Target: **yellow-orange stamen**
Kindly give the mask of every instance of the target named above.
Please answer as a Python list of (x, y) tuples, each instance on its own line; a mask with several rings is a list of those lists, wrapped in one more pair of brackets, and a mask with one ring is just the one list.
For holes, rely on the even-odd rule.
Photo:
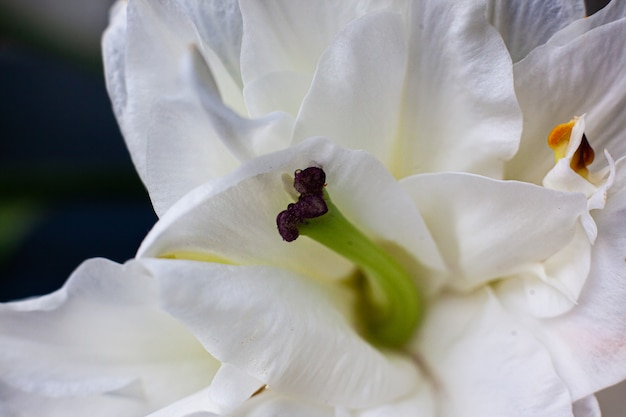
[[(554, 151), (555, 163), (567, 156), (567, 151), (571, 136), (572, 131), (577, 121), (577, 117), (566, 123), (558, 125), (552, 130), (548, 137), (548, 145)], [(595, 154), (585, 135), (583, 134), (581, 142), (571, 158), (570, 163), (571, 169), (583, 177), (587, 178), (588, 172), (588, 166), (593, 162)]]

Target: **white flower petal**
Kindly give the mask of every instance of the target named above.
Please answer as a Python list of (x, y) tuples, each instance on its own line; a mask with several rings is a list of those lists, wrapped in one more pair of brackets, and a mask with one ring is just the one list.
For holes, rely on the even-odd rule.
[(463, 297), (450, 295), (440, 298), (431, 309), (420, 336), (418, 350), (435, 378), (435, 386), (440, 388), (438, 399), (438, 416), (445, 417), (472, 416), (491, 417), (541, 417), (572, 417), (572, 401), (567, 389), (555, 371), (549, 354), (533, 334), (516, 322), (503, 308), (489, 290), (484, 289)]
[(471, 290), (492, 280), (523, 271), (538, 262), (543, 261), (563, 248), (573, 238), (579, 218), (586, 210), (586, 200), (583, 194), (559, 192), (520, 182), (494, 180), (489, 178), (460, 173), (419, 174), (402, 180), (401, 184), (413, 198), (441, 251), (450, 271), (450, 286), (463, 290)]
[[(229, 151), (241, 161), (253, 158), (255, 156), (280, 149), (288, 145), (294, 122), (290, 116), (279, 112), (273, 113), (261, 119), (245, 119), (224, 105), (211, 72), (199, 51), (195, 48), (190, 48), (185, 57), (185, 73), (191, 86), (197, 93), (206, 113), (206, 118), (210, 120), (214, 129)], [(220, 152), (212, 151), (219, 156)]]
[(434, 390), (428, 384), (424, 383), (413, 393), (402, 399), (380, 406), (371, 408), (357, 414), (358, 417), (385, 417), (389, 416), (400, 417), (413, 417), (418, 413), (420, 417), (437, 417)]
[[(109, 24), (102, 37), (103, 63), (106, 77), (105, 78), (107, 90), (112, 104), (114, 113), (118, 120), (121, 120), (125, 111), (127, 99), (126, 84), (126, 68), (125, 63), (126, 41), (126, 1), (119, 0), (115, 3), (110, 10), (109, 19)], [(136, 161), (141, 167), (144, 163), (143, 158)]]
[(112, 416), (121, 417), (136, 417), (146, 415), (150, 409), (145, 403), (134, 398), (114, 394), (106, 395), (91, 395), (56, 398), (19, 390), (0, 381), (0, 415), (9, 417), (18, 416), (31, 416), (62, 417), (75, 416), (108, 417)]
[(304, 0), (285, 0), (268, 3), (246, 0), (241, 0), (240, 4), (244, 27), (241, 62), (244, 85), (273, 72), (290, 71), (313, 75), (319, 57), (335, 35), (349, 22), (369, 12), (390, 8), (398, 9), (393, 0), (345, 2), (337, 2), (329, 0), (311, 2)]
[(606, 206), (603, 210), (593, 211), (593, 216), (598, 226), (599, 234), (593, 247), (591, 268), (586, 285), (577, 306), (567, 314), (548, 321), (528, 321), (528, 324), (550, 349), (559, 373), (568, 384), (575, 400), (580, 399), (622, 380), (626, 370), (626, 324), (625, 318), (626, 278), (626, 268), (624, 262), (626, 251), (626, 239), (623, 232), (626, 227), (626, 169), (622, 162), (618, 167), (615, 184), (609, 192)]
[[(205, 47), (214, 52), (234, 82), (241, 88), (242, 84), (240, 70), (241, 40), (243, 31), (241, 14), (237, 0), (207, 0), (203, 1), (187, 0), (179, 0), (193, 21), (196, 28)], [(217, 85), (221, 85), (220, 80)]]
[(202, 262), (143, 259), (143, 264), (150, 268), (160, 283), (162, 301), (167, 311), (187, 325), (210, 353), (224, 363), (235, 366), (279, 392), (318, 404), (337, 405), (360, 408), (391, 401), (410, 392), (418, 379), (418, 371), (410, 362), (399, 357), (383, 355), (358, 336), (336, 307), (334, 298), (329, 289), (310, 280), (277, 268), (234, 266)]
[(519, 152), (507, 165), (507, 177), (535, 183), (539, 183), (554, 164), (552, 153), (546, 143), (549, 134), (556, 125), (569, 121), (572, 117), (586, 114), (586, 135), (591, 146), (597, 150), (607, 149), (612, 155), (625, 155), (626, 151), (626, 81), (622, 69), (626, 64), (626, 50), (621, 43), (626, 36), (626, 19), (621, 19), (606, 25), (598, 27), (562, 46), (547, 44), (537, 48), (524, 59), (514, 65), (516, 90), (524, 115), (524, 130)]
[(246, 84), (244, 91), (244, 95), (249, 112), (252, 117), (261, 117), (273, 111), (280, 111), (285, 112), (293, 116), (295, 120), (301, 105), (302, 100), (310, 87), (311, 77), (301, 73), (285, 71), (273, 72)]
[(264, 383), (246, 373), (237, 367), (229, 364), (223, 364), (220, 368), (213, 379), (208, 393), (213, 403), (217, 406), (215, 409), (220, 414), (227, 414), (232, 411), (253, 395), (259, 389), (264, 386)]
[(528, 274), (524, 274), (523, 288), (518, 291), (520, 296), (525, 297), (532, 314), (538, 317), (552, 317), (560, 315), (568, 311), (575, 306), (586, 282), (590, 268), (591, 256), (591, 243), (582, 226), (578, 226), (573, 238), (565, 247), (532, 270)]
[(336, 36), (333, 42), (321, 57), (309, 92), (303, 101), (294, 131), (294, 140), (299, 141), (312, 136), (324, 136), (343, 146), (354, 149), (364, 149), (376, 156), (393, 170), (393, 164), (389, 163), (398, 121), (399, 106), (401, 102), (406, 64), (406, 46), (403, 20), (399, 14), (387, 12), (370, 13), (352, 22)]
[(180, 66), (190, 44), (201, 44), (194, 26), (182, 6), (173, 1), (165, 0), (153, 1), (119, 2), (112, 17), (112, 25), (103, 38), (103, 48), (107, 83), (119, 124), (139, 175), (150, 193), (156, 212), (160, 215), (183, 194), (206, 179), (229, 171), (236, 165), (236, 161), (220, 143), (193, 92), (182, 76)]
[(208, 392), (208, 387), (197, 392), (196, 392), (173, 403), (150, 414), (146, 417), (218, 417), (218, 414), (212, 412), (211, 409), (215, 408), (215, 405), (211, 403)]
[[(56, 398), (62, 404), (72, 405), (71, 397), (90, 398), (105, 405), (109, 396), (126, 397), (133, 408), (141, 408), (146, 412), (164, 405), (207, 384), (217, 368), (216, 362), (185, 329), (158, 307), (155, 284), (145, 272), (134, 264), (121, 266), (108, 261), (96, 259), (86, 262), (79, 267), (62, 289), (48, 296), (0, 306), (0, 344), (4, 347), (0, 353), (0, 380), (15, 390), (30, 393), (34, 403), (53, 403)], [(16, 401), (22, 401), (26, 394), (15, 395)], [(171, 380), (179, 381), (173, 387)], [(116, 402), (111, 401), (112, 406), (117, 407)]]
[(584, 34), (589, 31), (595, 28), (612, 22), (620, 19), (626, 17), (626, 4), (621, 1), (609, 1), (608, 4), (599, 11), (584, 19), (580, 19), (573, 22), (556, 33), (550, 39), (548, 43), (555, 46), (561, 46), (565, 45), (573, 39)]
[[(199, 188), (185, 197), (168, 212), (145, 239), (138, 253), (140, 257), (196, 253), (202, 259), (211, 260), (211, 256), (236, 263), (280, 266), (318, 279), (345, 277), (351, 265), (331, 251), (309, 239), (302, 239), (290, 244), (283, 242), (276, 228), (276, 215), (293, 202), (293, 196), (284, 190), (293, 186), (285, 183), (285, 175), (290, 176), (295, 170), (314, 165), (321, 165), (326, 172), (328, 191), (336, 206), (361, 230), (379, 242), (405, 249), (415, 259), (432, 270), (442, 270), (443, 264), (437, 248), (414, 204), (380, 162), (364, 152), (344, 150), (323, 139), (317, 138), (291, 148), (245, 164), (233, 174)], [(436, 285), (435, 277), (429, 284)]]
[(521, 60), (534, 48), (545, 43), (558, 31), (573, 22), (586, 16), (585, 2), (581, 0), (553, 0), (549, 2), (538, 0), (512, 1), (508, 0), (489, 0), (489, 20), (497, 28), (505, 42), (514, 62)]
[(405, 109), (401, 115), (397, 153), (392, 169), (397, 178), (420, 172), (443, 171), (466, 171), (501, 178), (503, 162), (514, 155), (518, 145), (522, 121), (514, 90), (510, 56), (499, 34), (486, 20), (487, 6), (480, 1), (461, 2), (449, 0), (414, 3), (410, 17), (409, 60), (407, 70)]
[(228, 417), (331, 417), (338, 417), (335, 413), (334, 407), (315, 405), (303, 400), (289, 397), (277, 394), (269, 390), (253, 398), (233, 413), (229, 413)]
[[(574, 417), (601, 417), (601, 411), (597, 399), (593, 394), (589, 396), (584, 398), (577, 401), (573, 403), (573, 409)], [(611, 417), (609, 414), (605, 417)]]

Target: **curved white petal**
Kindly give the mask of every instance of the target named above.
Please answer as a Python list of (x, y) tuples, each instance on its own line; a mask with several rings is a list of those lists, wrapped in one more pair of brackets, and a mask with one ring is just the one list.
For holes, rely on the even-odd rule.
[[(243, 166), (233, 174), (201, 187), (186, 196), (167, 213), (145, 239), (138, 253), (140, 257), (178, 255), (184, 258), (185, 254), (194, 253), (196, 258), (210, 260), (214, 257), (236, 263), (280, 266), (318, 279), (345, 277), (351, 267), (347, 262), (331, 251), (311, 240), (303, 238), (291, 243), (283, 242), (276, 228), (276, 215), (294, 201), (291, 175), (295, 170), (314, 165), (322, 166), (327, 174), (327, 189), (336, 206), (361, 230), (379, 242), (404, 249), (408, 254), (433, 271), (444, 269), (437, 247), (414, 204), (380, 162), (367, 153), (342, 149), (323, 139), (318, 138), (262, 158), (258, 158)], [(427, 284), (435, 286), (437, 278), (433, 277)]]
[(311, 280), (277, 268), (236, 266), (202, 262), (145, 259), (141, 262), (148, 267), (160, 283), (161, 299), (165, 309), (187, 326), (210, 353), (222, 362), (236, 367), (281, 393), (314, 403), (360, 408), (391, 401), (410, 392), (418, 381), (418, 371), (410, 362), (399, 357), (384, 355), (358, 336), (336, 306), (337, 301), (328, 287), (322, 286)]
[(146, 417), (218, 417), (218, 414), (213, 412), (215, 406), (210, 400), (208, 388), (206, 388), (196, 392), (173, 403), (150, 414)]
[(450, 287), (466, 291), (474, 289), (490, 281), (527, 270), (558, 252), (573, 238), (580, 217), (587, 209), (586, 199), (583, 194), (558, 192), (529, 184), (510, 181), (501, 181), (469, 174), (457, 173), (415, 175), (401, 181), (402, 186), (413, 198), (440, 249), (450, 271)]
[(108, 417), (112, 416), (121, 417), (136, 417), (145, 416), (150, 410), (143, 401), (139, 401), (135, 398), (113, 394), (107, 395), (90, 395), (59, 398), (51, 397), (35, 393), (23, 391), (0, 381), (0, 414), (4, 417), (25, 416), (67, 417), (78, 416)]
[(626, 4), (621, 1), (609, 1), (608, 4), (596, 13), (584, 19), (580, 19), (573, 22), (556, 33), (549, 39), (549, 44), (556, 46), (560, 46), (565, 45), (573, 39), (584, 34), (589, 31), (595, 28), (626, 17)]
[[(601, 417), (601, 411), (599, 406), (598, 401), (594, 395), (589, 396), (574, 402), (573, 407), (573, 411), (574, 417)], [(611, 415), (605, 415), (605, 417), (611, 417)]]
[(219, 414), (226, 414), (232, 411), (239, 406), (265, 385), (263, 382), (249, 375), (246, 371), (225, 362), (220, 368), (213, 379), (210, 386), (208, 394), (212, 401), (215, 405), (214, 410), (219, 412)]
[(592, 147), (597, 150), (607, 149), (612, 155), (626, 155), (626, 80), (621, 70), (626, 64), (626, 51), (622, 41), (626, 36), (626, 17), (589, 31), (564, 45), (555, 46), (549, 43), (537, 48), (524, 59), (514, 65), (516, 90), (524, 115), (524, 130), (519, 152), (507, 165), (507, 178), (539, 183), (554, 164), (552, 153), (546, 143), (549, 134), (556, 125), (569, 121), (572, 117), (586, 114), (586, 135)]
[(335, 37), (334, 41), (321, 57), (310, 89), (302, 104), (295, 128), (293, 139), (297, 142), (312, 136), (324, 136), (343, 146), (354, 149), (364, 149), (376, 156), (393, 171), (394, 167), (390, 160), (398, 121), (399, 108), (403, 92), (404, 76), (406, 65), (406, 45), (403, 20), (399, 14), (387, 12), (370, 13), (354, 21)]
[(521, 60), (534, 48), (547, 42), (554, 34), (571, 23), (585, 17), (586, 13), (585, 3), (581, 0), (555, 0), (547, 2), (542, 0), (489, 0), (489, 19), (499, 32), (504, 40), (514, 62)]
[[(205, 48), (214, 52), (226, 71), (231, 77), (235, 84), (241, 88), (242, 83), (240, 69), (241, 40), (243, 31), (241, 14), (237, 0), (207, 0), (203, 1), (191, 0), (179, 0), (192, 20), (199, 34), (202, 44)], [(218, 85), (220, 85), (227, 80), (218, 80)]]
[(421, 172), (442, 171), (463, 171), (481, 174), (496, 178), (501, 177), (503, 163), (514, 155), (518, 145), (522, 121), (513, 86), (511, 59), (499, 34), (488, 22), (486, 4), (479, 1), (460, 2), (451, 0), (414, 3), (410, 14), (409, 52), (404, 107), (401, 115), (396, 152), (391, 168), (397, 178)]
[(471, 416), (492, 417), (525, 417), (529, 416), (572, 417), (572, 401), (566, 386), (555, 371), (550, 355), (534, 335), (514, 320), (503, 308), (489, 290), (484, 289), (467, 296), (446, 295), (438, 299), (431, 309), (420, 336), (420, 342), (416, 347), (433, 375), (435, 386), (439, 388), (438, 399), (438, 416), (445, 417)]
[[(16, 393), (7, 399), (7, 407), (25, 403), (31, 398), (32, 415), (44, 415), (42, 407), (49, 405), (53, 410), (71, 406), (83, 407), (89, 398), (104, 408), (110, 403), (109, 416), (124, 405), (145, 413), (169, 403), (208, 384), (217, 367), (216, 362), (186, 330), (158, 307), (156, 284), (142, 268), (133, 263), (123, 266), (104, 260), (97, 259), (85, 262), (75, 272), (61, 290), (44, 297), (0, 305), (0, 382)], [(73, 409), (65, 408), (66, 415), (71, 415)], [(176, 380), (178, 384), (172, 385), (170, 380)]]
[(184, 77), (180, 67), (190, 44), (201, 44), (194, 25), (181, 5), (171, 0), (150, 1), (135, 0), (127, 3), (118, 3), (112, 16), (112, 24), (103, 37), (105, 72), (117, 119), (139, 175), (148, 189), (157, 214), (161, 215), (183, 194), (209, 178), (230, 171), (238, 163), (221, 144), (194, 93)]
[(590, 268), (591, 258), (591, 243), (582, 226), (578, 226), (572, 239), (565, 247), (525, 274), (522, 274), (523, 279), (520, 283), (519, 295), (525, 298), (531, 313), (538, 317), (554, 317), (567, 312), (576, 305), (586, 282)]
[(105, 80), (107, 89), (112, 105), (115, 116), (121, 120), (125, 111), (127, 99), (126, 82), (126, 67), (125, 63), (126, 39), (127, 2), (124, 0), (119, 0), (112, 7), (109, 14), (109, 24), (103, 34), (102, 40), (103, 58), (103, 63), (106, 75)]
[[(274, 112), (261, 119), (245, 119), (224, 104), (210, 70), (199, 50), (191, 47), (185, 57), (185, 74), (188, 78), (189, 83), (198, 95), (206, 114), (206, 119), (210, 120), (215, 131), (228, 150), (241, 161), (253, 158), (258, 155), (271, 152), (287, 146), (293, 126), (293, 121), (290, 116), (280, 112)], [(221, 156), (218, 152), (214, 151), (215, 155)]]
[(622, 162), (618, 167), (615, 185), (609, 190), (606, 208), (592, 212), (599, 229), (598, 237), (593, 247), (591, 269), (587, 282), (577, 307), (568, 314), (551, 321), (537, 323), (541, 331), (545, 332), (546, 343), (551, 349), (560, 373), (569, 384), (574, 398), (581, 398), (622, 380), (626, 375), (626, 323), (624, 319), (625, 314), (623, 301), (626, 297), (626, 268), (624, 261), (626, 250), (626, 239), (623, 233), (626, 227), (626, 169)]
[(301, 73), (285, 71), (280, 71), (267, 74), (248, 83), (244, 89), (244, 95), (247, 107), (252, 117), (261, 117), (269, 113), (276, 111), (286, 112), (296, 118), (303, 98), (310, 87), (311, 77)]
[(228, 417), (295, 417), (338, 417), (333, 407), (316, 405), (310, 403), (305, 400), (290, 397), (278, 394), (268, 390), (246, 402), (244, 405), (232, 413), (228, 413)]
[(403, 1), (383, 0), (379, 1), (361, 0), (354, 2), (338, 2), (327, 0), (310, 2), (305, 0), (284, 0), (268, 3), (251, 0), (241, 0), (240, 4), (243, 21), (243, 33), (241, 62), (243, 79), (246, 84), (273, 72), (287, 71), (313, 75), (319, 57), (335, 35), (349, 22), (369, 12), (385, 9), (401, 10)]
[(385, 417), (389, 416), (400, 417), (411, 417), (417, 414), (421, 417), (433, 417), (438, 416), (436, 411), (437, 407), (433, 388), (424, 382), (416, 391), (401, 399), (384, 405), (368, 409), (356, 414), (359, 417)]

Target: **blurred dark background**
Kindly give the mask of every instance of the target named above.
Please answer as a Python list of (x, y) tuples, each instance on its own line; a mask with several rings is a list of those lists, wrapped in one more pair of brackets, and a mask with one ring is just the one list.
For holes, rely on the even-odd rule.
[[(107, 23), (108, 9), (114, 0), (0, 0), (0, 302), (49, 293), (59, 288), (75, 268), (86, 258), (103, 257), (119, 262), (132, 258), (143, 238), (156, 220), (147, 195), (134, 170), (114, 118), (104, 84), (100, 54), (100, 36)], [(621, 417), (626, 415), (625, 386), (621, 385), (599, 393), (604, 417)], [(589, 15), (604, 6), (608, 0), (588, 0)]]
[(139, 244), (156, 220), (146, 193), (134, 170), (112, 112), (105, 88), (100, 53), (100, 36), (107, 22), (111, 0), (26, 0), (14, 1), (0, 0), (0, 184), (0, 302), (48, 293), (59, 288), (76, 267), (87, 258), (104, 257), (120, 262), (132, 258)]

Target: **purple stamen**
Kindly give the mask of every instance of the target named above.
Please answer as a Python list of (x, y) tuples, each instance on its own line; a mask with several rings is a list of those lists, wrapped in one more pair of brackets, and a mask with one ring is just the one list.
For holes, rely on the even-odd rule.
[(314, 167), (310, 167), (303, 170), (296, 170), (294, 178), (294, 187), (300, 194), (297, 202), (288, 205), (287, 209), (279, 213), (276, 220), (279, 233), (285, 241), (290, 242), (294, 240), (299, 236), (298, 225), (305, 223), (307, 220), (321, 216), (328, 212), (328, 208), (324, 198), (323, 188), (325, 185), (325, 172), (320, 168)]

